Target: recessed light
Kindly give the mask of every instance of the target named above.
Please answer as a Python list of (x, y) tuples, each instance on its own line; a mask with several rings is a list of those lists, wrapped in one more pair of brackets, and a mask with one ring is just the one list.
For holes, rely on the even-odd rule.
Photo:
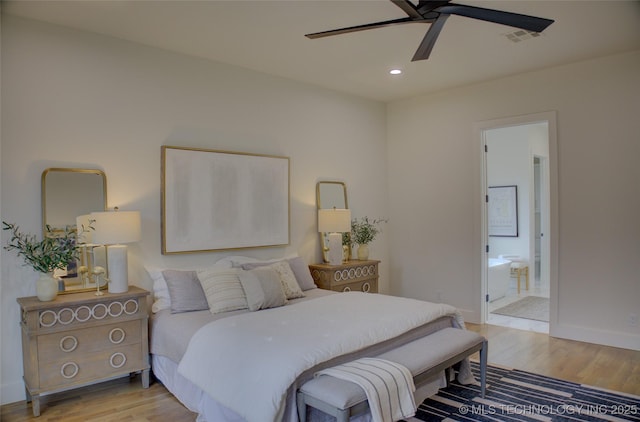
[(393, 69), (388, 72), (392, 75), (397, 75), (402, 74), (402, 70), (400, 69)]

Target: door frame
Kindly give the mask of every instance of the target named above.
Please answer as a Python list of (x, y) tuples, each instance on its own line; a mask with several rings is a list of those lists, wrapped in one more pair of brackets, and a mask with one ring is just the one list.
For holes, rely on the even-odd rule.
[(480, 270), (480, 295), (475, 297), (480, 301), (480, 314), (478, 319), (482, 324), (486, 323), (488, 306), (486, 301), (488, 276), (487, 253), (486, 249), (488, 245), (488, 209), (486, 199), (488, 190), (487, 181), (487, 163), (485, 150), (486, 146), (485, 131), (498, 128), (547, 122), (549, 147), (549, 156), (547, 161), (549, 178), (549, 187), (548, 222), (549, 232), (545, 234), (549, 243), (549, 257), (548, 261), (550, 289), (550, 311), (549, 334), (553, 336), (558, 322), (558, 242), (559, 236), (558, 213), (558, 182), (557, 159), (557, 113), (552, 111), (501, 118), (477, 122), (474, 125), (474, 148), (477, 152), (480, 162), (479, 184), (475, 185), (479, 192), (476, 196), (476, 210), (480, 210), (479, 220), (475, 220), (477, 227), (475, 232), (480, 234), (478, 248), (481, 252), (479, 262), (475, 261)]

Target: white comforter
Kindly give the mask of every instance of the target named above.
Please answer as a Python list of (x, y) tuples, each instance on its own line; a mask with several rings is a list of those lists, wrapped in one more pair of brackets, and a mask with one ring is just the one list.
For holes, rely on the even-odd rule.
[(462, 326), (462, 319), (452, 306), (384, 295), (351, 292), (331, 295), (293, 305), (234, 316), (211, 322), (203, 327), (192, 337), (187, 350), (179, 364), (178, 372), (225, 406), (233, 410), (250, 422), (280, 421), (284, 413), (287, 390), (300, 374), (318, 364), (338, 356), (355, 351), (392, 338), (446, 315), (454, 315)]

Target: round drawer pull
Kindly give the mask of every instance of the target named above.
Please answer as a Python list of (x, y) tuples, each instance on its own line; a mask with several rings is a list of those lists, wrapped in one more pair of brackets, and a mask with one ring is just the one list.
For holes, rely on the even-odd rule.
[(365, 292), (369, 292), (371, 289), (370, 283), (366, 282), (362, 284), (362, 291)]
[(139, 306), (137, 300), (133, 299), (128, 299), (125, 303), (123, 307), (124, 312), (128, 315), (132, 315), (138, 312)]
[[(56, 313), (50, 310), (46, 310), (40, 313), (39, 321), (41, 326), (44, 327), (50, 327), (56, 324), (58, 317)], [(51, 317), (47, 318), (47, 315), (51, 315)], [(48, 322), (47, 319), (51, 319)]]
[[(64, 364), (63, 364), (60, 371), (62, 377), (66, 379), (70, 379), (75, 377), (78, 373), (79, 369), (77, 364), (73, 362), (68, 362)], [(67, 374), (65, 369), (69, 367), (73, 368), (72, 369), (72, 373), (68, 374)]]
[(113, 317), (117, 317), (121, 315), (122, 314), (124, 310), (124, 306), (119, 302), (111, 302), (108, 307), (108, 312), (109, 316)]
[(79, 322), (85, 322), (90, 319), (92, 315), (92, 311), (91, 310), (88, 306), (84, 305), (83, 305), (76, 308), (75, 313), (76, 320)]
[(345, 292), (350, 292), (351, 290), (352, 289), (348, 286), (344, 287), (342, 291)]
[[(66, 325), (72, 322), (74, 322), (73, 321), (75, 317), (75, 313), (72, 309), (68, 308), (64, 308), (59, 311), (58, 312), (57, 317), (58, 315), (58, 320), (61, 324)], [(69, 315), (66, 319), (63, 317), (65, 313)]]
[(119, 344), (123, 342), (126, 336), (124, 331), (120, 328), (113, 328), (109, 333), (109, 339), (111, 343), (115, 344)]
[[(68, 335), (70, 336), (64, 336), (60, 341), (59, 345), (61, 350), (68, 353), (73, 351), (77, 348), (78, 344), (78, 339), (74, 336)], [(67, 340), (71, 340), (71, 344), (69, 347), (65, 347), (65, 342), (66, 344)]]
[(98, 320), (105, 318), (108, 314), (108, 309), (106, 305), (102, 303), (97, 303), (99, 304), (94, 305), (92, 309), (92, 316), (96, 319), (100, 319)]
[[(123, 353), (119, 352), (117, 352), (110, 356), (110, 366), (116, 369), (120, 368), (125, 365), (126, 361), (126, 357)], [(116, 358), (120, 358), (121, 362), (119, 364), (115, 364)]]

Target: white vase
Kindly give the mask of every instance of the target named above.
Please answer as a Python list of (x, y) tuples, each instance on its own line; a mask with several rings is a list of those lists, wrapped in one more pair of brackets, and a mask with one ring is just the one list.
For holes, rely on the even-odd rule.
[(36, 283), (36, 295), (40, 301), (51, 301), (55, 299), (57, 295), (58, 291), (58, 280), (49, 273), (42, 273)]
[(361, 244), (358, 246), (357, 255), (359, 260), (367, 260), (369, 256), (369, 249), (367, 244)]

